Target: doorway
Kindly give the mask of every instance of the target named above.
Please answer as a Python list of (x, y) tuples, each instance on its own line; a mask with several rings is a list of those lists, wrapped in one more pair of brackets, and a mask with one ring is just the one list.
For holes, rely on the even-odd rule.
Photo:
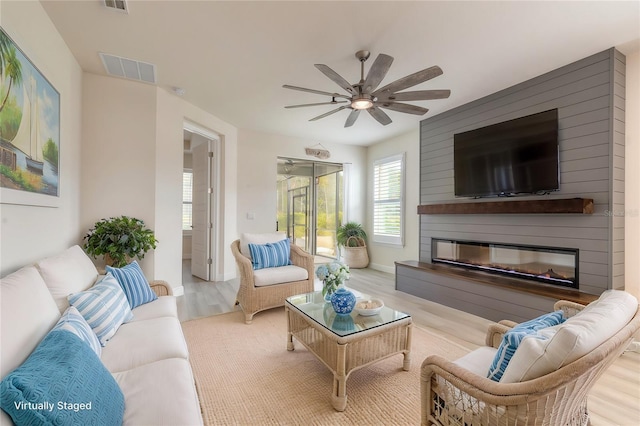
[(290, 158), (278, 158), (277, 193), (277, 230), (286, 232), (293, 244), (297, 245), (312, 254), (336, 259), (338, 254), (336, 239), (337, 228), (342, 222), (344, 199), (344, 173), (342, 164), (310, 161)]
[(216, 136), (211, 133), (196, 126), (185, 123), (184, 128), (183, 218), (182, 222), (183, 236), (183, 268), (189, 268), (190, 275), (205, 281), (214, 281), (216, 276), (215, 253), (216, 230), (217, 182), (215, 178), (217, 166), (215, 153), (218, 147)]

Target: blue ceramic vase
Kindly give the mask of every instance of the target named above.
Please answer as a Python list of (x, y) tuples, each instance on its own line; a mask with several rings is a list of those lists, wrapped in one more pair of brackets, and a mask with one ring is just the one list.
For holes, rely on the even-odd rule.
[(331, 303), (334, 310), (338, 315), (347, 315), (351, 313), (356, 303), (356, 297), (352, 292), (341, 286), (332, 294), (331, 299)]

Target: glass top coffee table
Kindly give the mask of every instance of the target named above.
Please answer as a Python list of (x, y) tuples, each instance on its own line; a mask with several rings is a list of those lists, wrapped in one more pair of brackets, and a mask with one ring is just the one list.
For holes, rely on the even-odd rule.
[(293, 296), (286, 299), (285, 308), (287, 320), (287, 350), (294, 350), (293, 338), (303, 345), (330, 369), (334, 376), (333, 390), (331, 399), (332, 405), (337, 411), (344, 411), (347, 402), (346, 389), (346, 380), (351, 372), (396, 354), (403, 353), (403, 370), (408, 371), (410, 366), (411, 334), (412, 321), (410, 316), (405, 313), (394, 310), (386, 306), (375, 316), (360, 316), (355, 311), (348, 315), (337, 315), (330, 304), (324, 300), (321, 291)]

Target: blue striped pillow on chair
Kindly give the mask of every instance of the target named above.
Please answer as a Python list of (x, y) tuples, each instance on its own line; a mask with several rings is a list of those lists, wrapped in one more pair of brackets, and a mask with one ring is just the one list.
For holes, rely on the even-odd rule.
[(487, 377), (494, 381), (499, 382), (506, 369), (508, 364), (524, 338), (535, 334), (537, 330), (557, 325), (562, 323), (566, 320), (563, 315), (563, 311), (559, 310), (519, 324), (505, 333), (490, 367)]
[(156, 300), (157, 296), (150, 287), (138, 263), (136, 260), (122, 268), (114, 268), (110, 266), (106, 267), (107, 272), (114, 276), (124, 292), (129, 303), (131, 309), (143, 304)]
[(116, 332), (120, 325), (133, 319), (133, 315), (130, 308), (125, 295), (116, 280), (112, 275), (108, 274), (91, 288), (83, 292), (76, 293), (68, 296), (69, 303), (76, 308), (85, 319), (97, 336), (102, 346), (105, 346), (107, 342)]
[(253, 244), (248, 244), (251, 254), (253, 270), (267, 268), (285, 266), (291, 264), (290, 259), (290, 241), (288, 238), (274, 243), (268, 243), (263, 245)]

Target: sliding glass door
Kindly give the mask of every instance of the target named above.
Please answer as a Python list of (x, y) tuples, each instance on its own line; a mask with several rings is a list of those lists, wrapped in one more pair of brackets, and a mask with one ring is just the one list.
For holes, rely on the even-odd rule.
[(278, 158), (277, 192), (277, 228), (281, 231), (286, 231), (292, 242), (310, 253), (332, 258), (337, 258), (336, 231), (342, 220), (344, 197), (344, 188), (343, 169), (341, 164), (337, 164), (285, 158)]

